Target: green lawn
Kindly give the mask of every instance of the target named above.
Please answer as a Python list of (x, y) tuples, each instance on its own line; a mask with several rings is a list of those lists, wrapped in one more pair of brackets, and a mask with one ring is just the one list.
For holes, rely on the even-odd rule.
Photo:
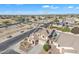
[(50, 29), (53, 29), (54, 28), (61, 31), (66, 32), (70, 32), (71, 31), (70, 28), (66, 27), (62, 27), (50, 26)]

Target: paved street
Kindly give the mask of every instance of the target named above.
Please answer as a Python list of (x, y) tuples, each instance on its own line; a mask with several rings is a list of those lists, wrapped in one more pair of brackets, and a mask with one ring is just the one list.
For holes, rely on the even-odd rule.
[(35, 29), (35, 28), (25, 33), (19, 35), (6, 41), (1, 43), (0, 44), (0, 52), (4, 50), (17, 43), (23, 39), (31, 34)]
[[(4, 51), (5, 50), (11, 46), (17, 43), (23, 39), (28, 36), (35, 31), (36, 31), (41, 28), (35, 28), (31, 30), (19, 35), (8, 40), (4, 42), (0, 43), (0, 52)], [(48, 26), (50, 23), (47, 23)], [(45, 25), (44, 23), (43, 27)], [(40, 25), (40, 27), (41, 27), (41, 26)]]

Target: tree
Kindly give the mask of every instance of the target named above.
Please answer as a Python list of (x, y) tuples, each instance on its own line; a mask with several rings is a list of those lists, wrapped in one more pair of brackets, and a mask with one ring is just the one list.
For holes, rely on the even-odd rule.
[(25, 18), (23, 17), (19, 17), (16, 19), (17, 23), (21, 23), (20, 24), (25, 22)]
[(47, 52), (51, 47), (47, 42), (45, 45), (44, 43), (43, 49)]
[(7, 28), (9, 27), (7, 26), (11, 23), (8, 21), (3, 21), (3, 23), (6, 27)]
[(59, 23), (59, 20), (57, 18), (53, 21), (57, 24)]
[(79, 27), (75, 27), (70, 31), (75, 34), (79, 34)]
[(63, 16), (59, 16), (59, 19), (63, 19)]
[(10, 24), (10, 22), (8, 21), (3, 21), (3, 24), (6, 25)]

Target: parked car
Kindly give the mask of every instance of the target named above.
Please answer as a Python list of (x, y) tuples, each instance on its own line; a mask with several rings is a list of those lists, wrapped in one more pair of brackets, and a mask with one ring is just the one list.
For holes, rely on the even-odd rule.
[(24, 31), (21, 31), (22, 34)]
[(6, 38), (11, 38), (12, 36), (11, 35)]

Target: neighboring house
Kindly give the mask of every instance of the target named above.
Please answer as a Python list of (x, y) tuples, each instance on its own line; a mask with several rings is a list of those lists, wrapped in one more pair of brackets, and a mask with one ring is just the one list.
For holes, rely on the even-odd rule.
[(70, 17), (69, 18), (65, 18), (65, 19), (59, 21), (60, 23), (60, 25), (65, 26), (73, 26), (75, 23), (75, 18), (71, 17), (73, 18)]
[(68, 18), (64, 19), (65, 26), (66, 25), (71, 26), (75, 24), (75, 20), (72, 16), (72, 18)]

